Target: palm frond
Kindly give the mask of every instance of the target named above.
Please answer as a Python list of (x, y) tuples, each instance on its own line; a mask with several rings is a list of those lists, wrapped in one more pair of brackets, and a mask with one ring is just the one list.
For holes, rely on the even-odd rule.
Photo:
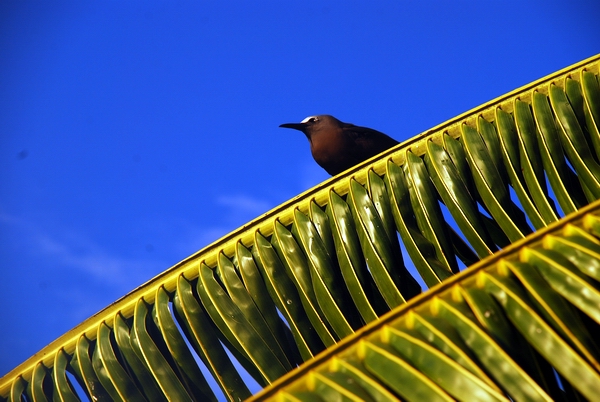
[[(562, 316), (543, 306), (558, 306), (560, 299), (536, 282), (569, 283), (556, 292), (583, 311), (595, 311), (590, 300), (576, 293), (595, 294), (595, 285), (572, 270), (537, 268), (553, 258), (531, 251), (526, 259), (483, 271), (459, 286), (457, 272), (483, 258), (495, 262), (500, 251), (600, 198), (600, 86), (598, 82), (600, 56), (596, 56), (461, 115), (325, 182), (251, 222), (177, 264), (71, 330), (0, 379), (0, 397), (20, 398), (24, 394), (50, 399), (79, 399), (71, 381), (76, 381), (92, 399), (216, 399), (199, 365), (199, 361), (229, 400), (241, 400), (251, 395), (230, 355), (262, 386), (270, 385), (293, 368), (337, 344), (388, 311), (424, 298), (421, 286), (432, 288), (439, 314), (408, 315), (433, 334), (452, 333), (438, 346), (446, 358), (423, 341), (435, 336), (397, 328), (386, 330), (386, 340), (365, 343), (361, 351), (383, 377), (401, 373), (403, 381), (419, 382), (424, 395), (444, 399), (458, 391), (430, 379), (433, 375), (414, 362), (434, 360), (441, 374), (450, 371), (492, 398), (559, 395), (552, 367), (570, 383), (574, 375), (594, 384), (596, 367), (584, 333), (569, 332)], [(396, 392), (410, 399), (387, 380), (360, 377), (362, 385), (354, 392)], [(545, 340), (562, 351), (560, 357), (574, 369), (569, 375), (562, 372), (544, 352), (535, 348)], [(516, 362), (509, 350), (513, 337), (524, 345), (534, 345), (530, 356)], [(324, 389), (337, 389), (344, 380), (342, 374), (323, 372), (319, 377)], [(362, 361), (339, 362), (347, 373), (360, 373)], [(595, 268), (595, 248), (580, 251)], [(589, 395), (596, 385), (587, 385), (572, 392)], [(535, 323), (544, 335), (538, 335), (527, 322)], [(448, 297), (436, 296), (453, 284)], [(570, 243), (560, 235), (554, 244)], [(482, 319), (491, 311), (498, 320)], [(396, 347), (411, 356), (393, 354)], [(290, 398), (302, 399), (303, 392)], [(537, 270), (522, 268), (534, 264)], [(490, 355), (476, 355), (485, 349)], [(588, 235), (586, 242), (596, 244)]]
[(600, 320), (600, 200), (511, 245), (390, 312), (334, 346), (254, 396), (250, 401), (299, 400), (309, 395), (314, 400), (418, 400), (475, 400), (479, 401), (518, 400), (594, 400), (600, 391), (600, 345), (597, 340)]

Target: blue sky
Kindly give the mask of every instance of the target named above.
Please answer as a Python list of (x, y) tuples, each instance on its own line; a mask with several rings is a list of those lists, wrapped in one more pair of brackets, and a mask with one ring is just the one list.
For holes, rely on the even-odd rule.
[(491, 99), (600, 52), (600, 4), (596, 1), (456, 1), (452, 2), (346, 1), (259, 2), (75, 1), (43, 2), (4, 0), (0, 4), (0, 264), (1, 302), (0, 376), (92, 314), (207, 244), (328, 177), (311, 159), (307, 141), (300, 132), (278, 128), (280, 123), (301, 121), (307, 115), (329, 113), (345, 121), (378, 129), (402, 141)]

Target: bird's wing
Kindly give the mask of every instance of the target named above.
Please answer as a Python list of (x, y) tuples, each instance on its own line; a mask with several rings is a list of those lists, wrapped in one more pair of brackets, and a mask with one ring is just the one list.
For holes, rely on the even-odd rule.
[(387, 135), (376, 130), (370, 128), (358, 126), (351, 124), (345, 123), (342, 129), (349, 134), (351, 138), (356, 139), (363, 137), (380, 137), (382, 136), (390, 138)]
[(385, 134), (373, 129), (365, 127), (357, 126), (350, 124), (345, 124), (343, 128), (344, 132), (353, 140), (357, 143), (372, 143), (376, 144), (376, 148), (383, 150), (398, 144), (398, 141), (390, 137)]

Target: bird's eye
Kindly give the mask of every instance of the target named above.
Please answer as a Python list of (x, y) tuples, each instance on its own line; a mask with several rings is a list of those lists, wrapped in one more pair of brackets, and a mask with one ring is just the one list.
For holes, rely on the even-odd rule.
[(319, 120), (317, 116), (310, 116), (306, 118), (300, 123), (313, 123), (319, 121)]

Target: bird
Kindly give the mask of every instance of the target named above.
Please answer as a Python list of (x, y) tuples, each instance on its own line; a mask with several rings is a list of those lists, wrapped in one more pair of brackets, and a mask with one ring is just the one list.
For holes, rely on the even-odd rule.
[(362, 127), (349, 123), (345, 123), (330, 115), (316, 115), (307, 117), (299, 123), (288, 123), (282, 124), (278, 127), (295, 129), (304, 132), (309, 142), (312, 155), (317, 164), (332, 176), (336, 175), (363, 161), (368, 159), (394, 146), (399, 142), (383, 133), (370, 128)]

